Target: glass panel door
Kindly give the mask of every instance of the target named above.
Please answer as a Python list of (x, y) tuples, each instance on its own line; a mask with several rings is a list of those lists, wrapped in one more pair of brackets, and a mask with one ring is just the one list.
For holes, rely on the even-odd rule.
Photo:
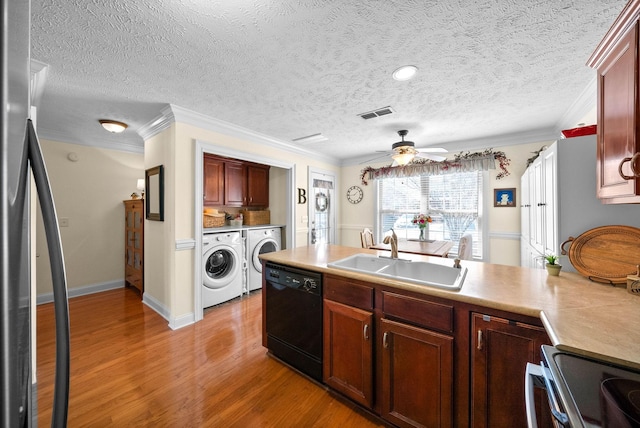
[(326, 244), (335, 243), (335, 176), (324, 172), (315, 171), (309, 168), (309, 221), (309, 243), (312, 244), (322, 243)]

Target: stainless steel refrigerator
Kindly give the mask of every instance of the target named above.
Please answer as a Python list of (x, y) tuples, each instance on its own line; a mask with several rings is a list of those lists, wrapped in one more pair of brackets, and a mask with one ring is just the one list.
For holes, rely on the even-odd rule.
[(66, 282), (62, 251), (55, 209), (43, 159), (30, 116), (30, 0), (0, 0), (2, 21), (0, 25), (1, 81), (0, 93), (2, 107), (0, 144), (0, 427), (10, 428), (32, 426), (36, 420), (36, 391), (32, 369), (32, 335), (31, 314), (32, 308), (30, 244), (30, 176), (35, 182), (45, 227), (53, 277), (56, 324), (56, 370), (53, 412), (51, 426), (66, 427), (69, 386), (69, 327)]

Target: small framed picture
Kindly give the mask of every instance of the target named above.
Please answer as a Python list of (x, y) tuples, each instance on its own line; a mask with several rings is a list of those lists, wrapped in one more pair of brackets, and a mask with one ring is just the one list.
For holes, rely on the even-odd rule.
[(516, 207), (516, 188), (503, 188), (501, 189), (494, 189), (494, 207)]

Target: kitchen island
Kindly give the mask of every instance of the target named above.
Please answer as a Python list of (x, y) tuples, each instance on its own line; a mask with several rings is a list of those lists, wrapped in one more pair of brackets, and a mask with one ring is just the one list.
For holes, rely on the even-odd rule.
[[(263, 260), (364, 281), (373, 282), (409, 291), (533, 317), (540, 318), (554, 345), (560, 349), (607, 361), (640, 369), (640, 331), (637, 327), (640, 323), (640, 296), (632, 296), (621, 286), (616, 287), (591, 281), (577, 273), (563, 272), (557, 277), (549, 276), (545, 270), (468, 261), (461, 261), (469, 270), (461, 290), (456, 292), (406, 283), (368, 275), (328, 268), (327, 264), (358, 253), (373, 254), (388, 256), (390, 252), (329, 245), (303, 247), (262, 255)], [(453, 259), (403, 254), (402, 258), (451, 266)]]
[[(261, 255), (261, 260), (322, 273), (324, 278), (324, 383), (395, 425), (458, 426), (499, 426), (515, 413), (522, 413), (522, 373), (527, 361), (539, 363), (539, 348), (542, 343), (551, 343), (560, 349), (621, 365), (640, 369), (640, 333), (634, 328), (640, 321), (640, 299), (628, 293), (625, 288), (595, 283), (575, 273), (562, 272), (557, 278), (542, 270), (469, 261), (461, 261), (468, 270), (463, 286), (458, 292), (404, 282), (388, 278), (330, 268), (326, 264), (360, 253), (387, 256), (389, 252), (329, 245), (315, 245)], [(401, 258), (449, 266), (453, 266), (453, 259), (402, 254)]]

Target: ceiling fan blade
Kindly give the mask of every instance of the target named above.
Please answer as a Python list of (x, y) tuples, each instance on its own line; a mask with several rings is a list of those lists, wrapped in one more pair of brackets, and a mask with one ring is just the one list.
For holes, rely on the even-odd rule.
[(417, 151), (425, 153), (448, 153), (448, 150), (444, 148), (437, 147), (433, 147), (433, 148), (428, 147), (426, 148), (420, 148), (416, 149)]
[(384, 153), (373, 158), (360, 162), (359, 163), (359, 164), (363, 164), (373, 162), (381, 159), (386, 158), (390, 156), (390, 153), (386, 152), (378, 152), (380, 153)]
[(429, 153), (418, 153), (416, 156), (416, 157), (421, 158), (425, 158), (438, 162), (443, 161), (447, 158), (444, 156), (442, 156)]

